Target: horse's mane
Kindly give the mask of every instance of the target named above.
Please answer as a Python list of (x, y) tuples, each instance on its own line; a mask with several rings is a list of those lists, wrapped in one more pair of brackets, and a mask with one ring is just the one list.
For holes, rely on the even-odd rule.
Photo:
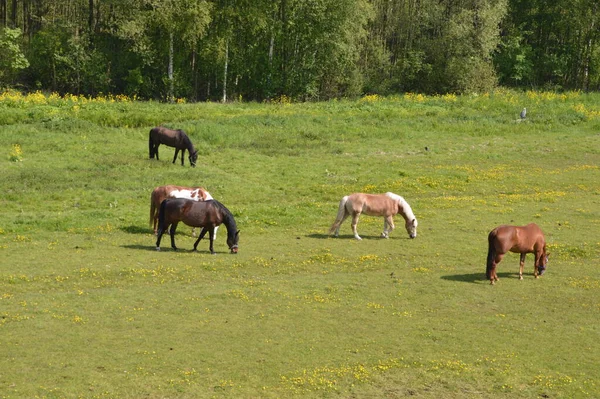
[(399, 202), (399, 207), (403, 210), (402, 215), (405, 219), (406, 220), (411, 220), (416, 219), (416, 218), (412, 210), (412, 209), (406, 200), (401, 196), (391, 192), (387, 192), (385, 195)]
[(228, 236), (231, 228), (232, 233), (234, 234), (237, 229), (235, 221), (233, 216), (229, 209), (224, 206), (223, 204), (216, 200), (212, 199), (207, 201), (206, 202), (210, 201), (222, 211), (223, 215), (223, 223), (226, 227), (228, 231)]

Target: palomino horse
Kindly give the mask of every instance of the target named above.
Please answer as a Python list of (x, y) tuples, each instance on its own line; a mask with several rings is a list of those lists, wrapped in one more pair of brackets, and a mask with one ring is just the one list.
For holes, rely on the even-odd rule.
[(151, 129), (149, 135), (149, 158), (153, 159), (156, 154), (156, 160), (159, 160), (158, 149), (159, 145), (162, 144), (176, 148), (173, 163), (175, 163), (179, 151), (181, 150), (181, 164), (184, 165), (184, 155), (187, 148), (189, 155), (189, 161), (192, 167), (195, 167), (198, 155), (197, 152), (189, 138), (183, 130), (174, 130), (163, 127), (156, 127)]
[(381, 237), (388, 238), (389, 234), (395, 227), (393, 222), (393, 218), (396, 214), (400, 213), (405, 220), (405, 227), (411, 239), (417, 237), (417, 228), (418, 222), (409, 204), (400, 196), (390, 192), (383, 194), (372, 194), (356, 193), (343, 197), (340, 202), (337, 217), (330, 229), (330, 233), (334, 232), (337, 237), (339, 233), (340, 226), (348, 216), (352, 215), (352, 228), (354, 235), (357, 240), (362, 240), (357, 231), (357, 225), (360, 214), (363, 213), (370, 216), (384, 216), (384, 228)]
[(160, 252), (160, 243), (163, 233), (171, 226), (169, 231), (171, 239), (171, 245), (174, 250), (177, 250), (174, 239), (177, 226), (180, 221), (189, 226), (196, 227), (204, 227), (194, 245), (195, 252), (200, 241), (208, 232), (210, 240), (210, 250), (211, 254), (215, 253), (213, 247), (213, 235), (215, 227), (221, 224), (225, 224), (227, 231), (227, 245), (232, 253), (237, 253), (238, 249), (239, 235), (234, 218), (230, 211), (222, 204), (215, 200), (211, 200), (199, 202), (187, 199), (166, 199), (161, 204), (159, 214), (159, 224), (156, 245), (156, 249)]
[(523, 280), (523, 271), (526, 253), (535, 253), (534, 274), (535, 278), (544, 273), (548, 260), (548, 254), (546, 251), (546, 243), (544, 235), (540, 227), (533, 222), (525, 226), (518, 226), (504, 225), (497, 227), (490, 232), (488, 236), (488, 249), (486, 275), (492, 285), (498, 280), (496, 269), (497, 265), (502, 259), (507, 252), (520, 253), (520, 264), (519, 279)]
[[(172, 185), (167, 185), (156, 187), (151, 194), (150, 223), (153, 227), (155, 236), (157, 233), (157, 227), (159, 208), (162, 201), (168, 198), (184, 198), (199, 201), (203, 201), (213, 199), (210, 193), (202, 187), (188, 187)], [(195, 237), (195, 229), (193, 229), (192, 233)], [(216, 233), (217, 229), (216, 228), (214, 237), (216, 240)]]

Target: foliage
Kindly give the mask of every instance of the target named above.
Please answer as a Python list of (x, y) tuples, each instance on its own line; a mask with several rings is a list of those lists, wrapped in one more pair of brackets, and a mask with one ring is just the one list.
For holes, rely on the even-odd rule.
[(0, 88), (12, 82), (17, 71), (28, 67), (29, 64), (22, 51), (20, 45), (20, 41), (21, 33), (20, 29), (12, 29), (5, 27), (0, 29), (0, 53), (2, 56), (0, 59)]
[(497, 84), (525, 88), (597, 90), (600, 86), (600, 48), (597, 1), (589, 0), (547, 2), (542, 0), (460, 0), (449, 2), (430, 0), (134, 0), (71, 0), (68, 7), (55, 0), (38, 0), (25, 2), (6, 2), (7, 24), (24, 32), (22, 40), (15, 30), (6, 28), (0, 47), (9, 56), (2, 58), (0, 82), (27, 90), (43, 90), (97, 95), (103, 93), (134, 95), (142, 98), (163, 100), (184, 97), (191, 100), (268, 100), (284, 95), (295, 101), (353, 97), (366, 93), (390, 94), (407, 92), (436, 93), (483, 93), (492, 90)]

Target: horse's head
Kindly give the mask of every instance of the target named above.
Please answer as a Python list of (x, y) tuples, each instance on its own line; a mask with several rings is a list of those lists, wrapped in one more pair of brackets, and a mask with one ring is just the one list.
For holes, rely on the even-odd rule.
[(233, 237), (229, 237), (229, 234), (227, 240), (227, 244), (232, 254), (237, 254), (238, 250), (239, 236), (239, 230), (237, 230)]
[(192, 167), (194, 167), (196, 166), (196, 162), (198, 157), (198, 152), (197, 150), (192, 153), (190, 153), (189, 157), (189, 161)]
[(416, 218), (411, 219), (413, 220), (407, 220), (405, 224), (405, 227), (410, 238), (416, 238), (417, 234), (417, 229), (418, 223)]

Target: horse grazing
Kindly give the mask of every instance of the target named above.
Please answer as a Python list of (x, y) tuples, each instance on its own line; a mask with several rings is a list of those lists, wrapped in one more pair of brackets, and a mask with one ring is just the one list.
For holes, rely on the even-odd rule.
[[(153, 225), (154, 234), (157, 235), (157, 226), (159, 210), (162, 201), (168, 198), (184, 198), (199, 201), (204, 201), (214, 199), (209, 192), (202, 187), (188, 187), (172, 185), (166, 185), (164, 186), (159, 186), (154, 189), (151, 195), (150, 218), (150, 224)], [(195, 229), (193, 229), (192, 234), (195, 235)], [(214, 238), (216, 239), (216, 228)]]
[(534, 223), (531, 223), (525, 226), (520, 226), (504, 225), (497, 227), (490, 232), (488, 236), (488, 249), (486, 275), (492, 284), (499, 280), (496, 271), (497, 264), (499, 263), (507, 252), (520, 253), (520, 264), (519, 279), (523, 280), (523, 271), (526, 253), (535, 253), (534, 273), (535, 279), (544, 273), (548, 260), (549, 255), (546, 250), (546, 243), (544, 235), (539, 226)]
[(153, 159), (155, 155), (159, 161), (158, 148), (161, 143), (175, 148), (175, 154), (173, 160), (173, 164), (176, 161), (179, 150), (181, 150), (181, 164), (184, 165), (184, 155), (187, 148), (189, 155), (189, 161), (192, 167), (195, 167), (198, 155), (197, 152), (189, 138), (183, 130), (174, 130), (163, 127), (156, 127), (151, 129), (149, 135), (149, 158)]
[(372, 194), (356, 193), (343, 197), (340, 202), (337, 217), (330, 229), (330, 234), (335, 231), (335, 236), (338, 236), (339, 232), (340, 226), (348, 216), (352, 215), (352, 228), (354, 236), (357, 240), (362, 240), (357, 231), (357, 225), (360, 214), (363, 213), (370, 216), (384, 216), (384, 225), (381, 237), (388, 238), (391, 231), (395, 228), (393, 218), (396, 214), (400, 213), (405, 220), (405, 227), (411, 239), (417, 237), (417, 228), (418, 222), (409, 204), (400, 196), (390, 192), (383, 194)]
[(160, 252), (160, 243), (163, 233), (171, 226), (169, 231), (171, 239), (171, 245), (174, 250), (177, 250), (174, 238), (177, 226), (180, 221), (191, 227), (204, 227), (194, 245), (193, 249), (195, 252), (200, 241), (208, 232), (210, 240), (210, 250), (211, 254), (215, 254), (213, 247), (213, 235), (215, 227), (225, 223), (227, 230), (227, 245), (232, 253), (237, 253), (238, 249), (239, 235), (234, 218), (230, 211), (222, 204), (215, 200), (211, 200), (199, 202), (187, 199), (179, 198), (177, 199), (166, 199), (161, 204), (159, 214), (159, 224), (156, 245), (156, 249)]

